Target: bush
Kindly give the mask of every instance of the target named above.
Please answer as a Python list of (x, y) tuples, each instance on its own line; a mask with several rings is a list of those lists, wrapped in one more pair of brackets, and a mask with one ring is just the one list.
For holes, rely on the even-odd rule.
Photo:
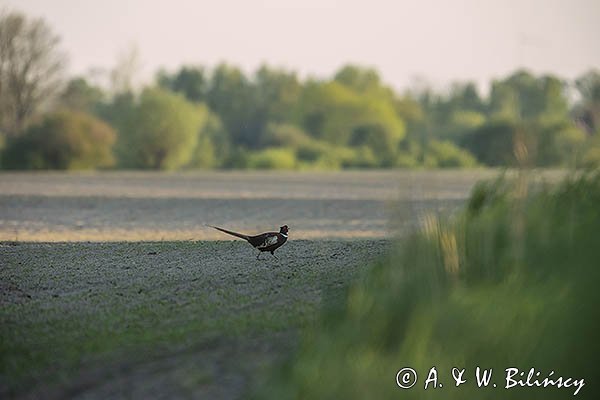
[(480, 162), (492, 166), (520, 166), (524, 165), (545, 167), (550, 166), (575, 166), (585, 141), (585, 134), (570, 121), (552, 118), (540, 118), (536, 120), (516, 123), (504, 120), (498, 120), (492, 121), (476, 129), (464, 138), (462, 143), (464, 147), (474, 154)]
[(113, 129), (105, 123), (86, 113), (62, 110), (44, 117), (41, 122), (28, 128), (23, 135), (8, 142), (4, 154), (4, 167), (12, 169), (89, 169), (110, 167), (115, 163), (111, 150), (116, 139), (116, 135)]
[(584, 144), (581, 158), (579, 161), (579, 166), (586, 168), (600, 168), (600, 132), (595, 134), (588, 138)]
[(365, 150), (361, 149), (367, 147), (372, 153), (377, 155), (377, 159), (374, 164), (370, 161), (366, 162), (371, 166), (377, 166), (390, 167), (393, 163), (397, 155), (397, 149), (399, 141), (390, 136), (382, 126), (377, 123), (373, 123), (357, 126), (353, 129), (351, 138), (350, 145), (358, 148), (361, 153), (365, 155)]
[(283, 147), (294, 148), (311, 143), (314, 140), (308, 136), (302, 129), (294, 125), (286, 124), (269, 123), (265, 131), (262, 135), (261, 140), (262, 145), (266, 147)]
[(247, 165), (248, 168), (259, 169), (294, 169), (297, 165), (295, 154), (291, 149), (270, 148), (250, 154), (248, 158)]
[(316, 141), (306, 143), (299, 146), (296, 151), (296, 155), (299, 160), (309, 162), (314, 162), (325, 155), (331, 150), (331, 147), (321, 142)]
[(586, 139), (585, 133), (576, 127), (575, 124), (569, 121), (559, 121), (550, 123), (540, 127), (540, 131), (536, 138), (536, 165), (544, 167), (549, 166), (556, 166), (575, 167), (576, 161), (580, 156)]
[(374, 144), (387, 143), (394, 143), (393, 147), (405, 137), (405, 127), (404, 122), (396, 113), (393, 104), (389, 98), (362, 94), (334, 80), (328, 83), (318, 83), (314, 82), (307, 85), (298, 104), (298, 121), (312, 136), (332, 144), (342, 146), (349, 145), (356, 129), (372, 131), (372, 127), (376, 127)]
[(165, 169), (175, 169), (185, 165), (190, 162), (198, 139), (198, 134), (206, 116), (198, 106), (185, 100), (182, 96), (158, 89), (146, 89), (129, 114), (123, 118), (119, 128), (119, 139), (117, 146), (120, 164), (125, 167), (136, 168)]
[(414, 168), (418, 167), (419, 162), (413, 154), (406, 152), (400, 152), (397, 157), (396, 160), (395, 165), (396, 167), (405, 168)]
[(486, 121), (486, 117), (481, 113), (468, 110), (458, 110), (453, 112), (450, 116), (446, 126), (440, 127), (439, 137), (457, 143), (464, 139), (464, 136), (483, 125)]
[(452, 143), (447, 141), (443, 141), (431, 140), (427, 146), (427, 155), (433, 159), (434, 165), (430, 165), (433, 167), (450, 168), (473, 167), (477, 165), (477, 162), (474, 156), (469, 153), (469, 152), (458, 147)]
[(196, 145), (192, 154), (190, 162), (186, 166), (186, 168), (206, 169), (224, 166), (225, 162), (229, 158), (231, 150), (229, 136), (222, 124), (218, 116), (210, 111), (204, 104), (198, 104), (197, 108), (201, 115), (201, 127), (199, 128)]
[(518, 135), (523, 135), (523, 128), (510, 120), (493, 120), (469, 133), (463, 140), (461, 146), (465, 148), (473, 154), (482, 163), (489, 166), (514, 166), (518, 165), (514, 152), (515, 146), (515, 141)]
[[(308, 332), (295, 358), (278, 371), (260, 394), (260, 398), (313, 398), (384, 399), (438, 397), (446, 399), (490, 398), (559, 399), (571, 397), (575, 388), (504, 388), (505, 367), (517, 367), (526, 374), (533, 366), (542, 380), (555, 370), (554, 379), (560, 376), (586, 379), (580, 398), (598, 398), (599, 388), (593, 380), (598, 372), (595, 355), (600, 353), (600, 345), (596, 337), (600, 324), (597, 315), (600, 248), (597, 244), (597, 234), (600, 230), (600, 174), (567, 180), (556, 188), (542, 187), (525, 197), (523, 184), (503, 181), (476, 187), (467, 211), (453, 221), (444, 221), (432, 216), (425, 218), (422, 230), (402, 240), (391, 254), (368, 271), (362, 279), (351, 286), (343, 303), (329, 306), (319, 324)], [(394, 377), (401, 368), (410, 366), (419, 373), (419, 382), (409, 391), (397, 387)], [(477, 388), (474, 369), (478, 366), (492, 371), (499, 388)], [(424, 381), (431, 366), (436, 366), (443, 389), (423, 390)], [(450, 374), (453, 367), (466, 368), (467, 383), (457, 389)]]
[(367, 146), (360, 146), (355, 148), (344, 146), (335, 146), (317, 140), (313, 140), (298, 147), (296, 153), (297, 158), (303, 167), (312, 167), (312, 169), (317, 169), (362, 168), (373, 168), (378, 167), (380, 162), (371, 148)]
[(357, 168), (361, 169), (368, 168), (374, 168), (379, 166), (381, 161), (376, 156), (374, 152), (371, 147), (365, 146), (358, 146), (360, 147), (350, 149), (351, 153), (347, 155), (341, 150), (339, 156), (342, 167), (347, 168)]

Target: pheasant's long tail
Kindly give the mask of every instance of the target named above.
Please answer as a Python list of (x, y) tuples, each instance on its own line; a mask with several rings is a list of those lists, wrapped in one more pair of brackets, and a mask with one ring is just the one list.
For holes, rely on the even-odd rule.
[(220, 231), (233, 236), (244, 239), (245, 240), (249, 240), (249, 236), (244, 234), (243, 234), (228, 230), (218, 227), (210, 225), (213, 228)]

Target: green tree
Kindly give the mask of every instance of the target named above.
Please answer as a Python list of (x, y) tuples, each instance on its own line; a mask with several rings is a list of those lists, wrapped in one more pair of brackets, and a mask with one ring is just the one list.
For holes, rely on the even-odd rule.
[(530, 131), (538, 133), (531, 139), (533, 155), (532, 156), (537, 166), (563, 166), (572, 168), (576, 166), (583, 152), (583, 147), (586, 140), (585, 133), (576, 127), (572, 121), (566, 120), (560, 120), (534, 126)]
[(423, 125), (426, 116), (423, 108), (419, 102), (410, 94), (407, 94), (401, 97), (394, 97), (393, 103), (396, 113), (406, 124), (407, 132), (407, 136), (409, 136)]
[(452, 86), (449, 98), (449, 102), (454, 110), (467, 111), (482, 113), (486, 111), (486, 104), (480, 95), (476, 85), (472, 82), (467, 82), (465, 83), (456, 83)]
[(252, 154), (248, 157), (247, 165), (249, 168), (260, 169), (296, 169), (297, 163), (293, 150), (280, 148), (268, 148)]
[(424, 166), (432, 168), (469, 168), (477, 166), (477, 162), (474, 156), (466, 150), (460, 148), (450, 141), (431, 140), (427, 145)]
[(519, 116), (519, 102), (517, 94), (511, 87), (499, 81), (492, 82), (488, 112), (491, 117), (499, 119), (513, 120), (517, 120)]
[(518, 125), (514, 121), (506, 120), (495, 120), (476, 129), (465, 137), (461, 144), (469, 151), (482, 163), (489, 166), (511, 166), (516, 165), (515, 151), (515, 139), (521, 131)]
[(222, 63), (213, 72), (208, 87), (206, 101), (210, 108), (219, 115), (232, 140), (236, 144), (251, 148), (257, 148), (260, 140), (260, 135), (263, 127), (262, 118), (257, 118), (257, 109), (254, 100), (253, 91), (251, 83), (240, 69)]
[(200, 103), (197, 108), (201, 116), (201, 125), (198, 132), (198, 139), (190, 161), (186, 166), (188, 168), (199, 168), (203, 169), (220, 167), (224, 166), (227, 162), (231, 152), (231, 147), (229, 138), (218, 116), (214, 113), (204, 104)]
[(580, 97), (580, 101), (575, 110), (575, 114), (578, 121), (588, 132), (600, 134), (600, 70), (594, 69), (587, 72), (576, 79), (575, 84)]
[[(316, 138), (338, 145), (349, 145), (355, 135), (363, 136), (367, 126), (379, 128), (370, 130), (376, 135), (384, 134), (386, 142), (391, 143), (390, 149), (394, 150), (405, 135), (405, 128), (404, 124), (395, 111), (393, 102), (386, 99), (367, 96), (363, 96), (346, 86), (334, 81), (325, 83), (313, 82), (308, 84), (304, 91), (299, 103), (299, 116), (300, 122), (304, 129)], [(362, 131), (357, 134), (355, 130)]]
[(119, 127), (119, 138), (117, 146), (120, 163), (123, 167), (162, 169), (174, 169), (187, 164), (191, 159), (193, 152), (198, 140), (198, 133), (202, 123), (202, 115), (197, 106), (185, 100), (182, 96), (154, 88), (148, 88), (143, 91), (139, 100), (135, 105), (131, 113)]
[(384, 91), (387, 89), (382, 86), (381, 78), (375, 69), (362, 67), (355, 65), (346, 65), (337, 72), (334, 77), (334, 81), (338, 82), (360, 93), (371, 93), (379, 91)]
[(261, 140), (262, 140), (262, 146), (267, 147), (281, 147), (296, 148), (309, 142), (315, 141), (309, 135), (300, 128), (294, 125), (286, 124), (270, 123), (266, 128)]
[(490, 99), (490, 112), (492, 116), (498, 116), (515, 120), (532, 120), (544, 116), (551, 116), (557, 119), (566, 118), (568, 114), (568, 105), (565, 95), (565, 85), (560, 79), (549, 75), (538, 78), (526, 71), (522, 70), (514, 73), (505, 79), (493, 82)]
[(483, 123), (486, 119), (485, 113), (486, 107), (485, 101), (481, 97), (474, 83), (467, 82), (465, 83), (454, 83), (447, 94), (437, 94), (428, 88), (422, 91), (418, 97), (426, 116), (423, 123), (417, 126), (410, 136), (422, 144), (424, 149), (427, 142), (432, 139), (449, 140), (459, 144), (464, 135)]
[(187, 100), (194, 102), (205, 102), (208, 82), (204, 67), (188, 66), (182, 66), (177, 73), (171, 75), (164, 71), (159, 71), (157, 78), (157, 82), (160, 87), (179, 93), (183, 94)]
[(570, 121), (566, 120), (553, 120), (547, 121), (541, 120), (526, 122), (516, 122), (505, 120), (497, 120), (484, 125), (476, 129), (464, 139), (463, 145), (476, 156), (479, 161), (489, 166), (514, 166), (518, 165), (541, 166), (567, 166), (574, 167), (581, 155), (585, 141), (585, 134)]
[(585, 136), (576, 128), (570, 120), (564, 82), (556, 77), (549, 75), (537, 77), (526, 71), (522, 70), (514, 73), (502, 80), (493, 81), (488, 108), (489, 121), (473, 119), (472, 132), (465, 138), (459, 138), (459, 142), (476, 155), (481, 162), (490, 165), (512, 165), (525, 162), (529, 165), (543, 166), (560, 165), (574, 165), (580, 151)]
[(105, 99), (105, 94), (101, 88), (90, 85), (86, 79), (80, 77), (71, 79), (67, 84), (60, 97), (60, 102), (64, 107), (75, 110), (91, 113), (96, 112), (98, 107)]
[(40, 123), (31, 126), (21, 135), (9, 141), (3, 158), (4, 166), (13, 169), (86, 169), (110, 167), (115, 163), (112, 153), (112, 147), (116, 139), (116, 135), (113, 129), (105, 123), (86, 113), (64, 110), (45, 116)]
[(349, 144), (350, 146), (359, 148), (364, 147), (369, 148), (373, 153), (378, 155), (379, 160), (378, 164), (381, 166), (388, 167), (392, 166), (395, 160), (397, 153), (398, 142), (397, 138), (387, 132), (383, 125), (376, 123), (368, 123), (366, 124), (358, 125), (353, 128), (351, 138)]
[(269, 122), (280, 123), (287, 123), (292, 121), (294, 108), (300, 97), (302, 87), (295, 73), (289, 72), (283, 70), (273, 69), (263, 65), (256, 72), (254, 76), (253, 89), (253, 96), (255, 104), (262, 119), (260, 122), (263, 130)]
[(348, 121), (352, 116), (352, 109), (357, 107), (358, 100), (358, 96), (353, 93), (352, 90), (338, 83), (323, 83), (314, 81), (310, 81), (305, 86), (297, 108), (298, 119), (302, 127), (314, 137), (325, 140), (332, 143), (343, 143), (348, 140), (350, 133), (348, 127), (340, 129), (340, 127), (330, 127), (334, 122), (340, 125), (344, 121)]
[(99, 102), (95, 108), (97, 115), (112, 126), (117, 127), (121, 130), (121, 128), (127, 125), (136, 108), (136, 100), (134, 94), (131, 92), (125, 92), (114, 96), (113, 96), (111, 100), (107, 102)]
[(588, 139), (582, 152), (582, 156), (578, 163), (578, 167), (579, 166), (592, 169), (600, 167), (600, 135), (595, 135)]

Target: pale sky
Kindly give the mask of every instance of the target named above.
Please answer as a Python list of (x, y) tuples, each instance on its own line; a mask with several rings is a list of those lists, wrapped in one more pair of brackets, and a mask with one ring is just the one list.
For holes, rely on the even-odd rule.
[(167, 0), (0, 0), (0, 8), (21, 11), (31, 16), (43, 17), (62, 39), (62, 47), (69, 56), (70, 74), (84, 74), (93, 67), (109, 68), (115, 64), (118, 55), (133, 45), (138, 47), (143, 68), (141, 73), (148, 81), (161, 66), (173, 70), (184, 64), (199, 64), (211, 67), (224, 60), (251, 72), (263, 63), (298, 71), (303, 76), (329, 77), (343, 64), (350, 62), (376, 67), (386, 81), (399, 90), (408, 87), (420, 76), (438, 88), (457, 80), (475, 80), (481, 85), (493, 78), (503, 77), (518, 67), (525, 67), (536, 73), (551, 72), (570, 79), (593, 67), (600, 68), (600, 0), (431, 0), (395, 1), (373, 0), (362, 1), (346, 0)]

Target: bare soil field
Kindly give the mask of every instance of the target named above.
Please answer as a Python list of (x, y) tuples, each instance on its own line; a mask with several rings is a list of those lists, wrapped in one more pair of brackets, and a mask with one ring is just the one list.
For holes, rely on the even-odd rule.
[(477, 180), (494, 176), (493, 171), (402, 172), (394, 171), (366, 172), (293, 173), (271, 172), (144, 173), (140, 172), (74, 173), (0, 173), (0, 241), (88, 241), (229, 240), (224, 235), (206, 227), (205, 224), (218, 225), (249, 233), (275, 229), (284, 223), (290, 226), (292, 237), (305, 239), (326, 238), (362, 238), (385, 237), (396, 228), (389, 225), (390, 215), (402, 209), (402, 227), (411, 227), (424, 211), (454, 209), (462, 203)]
[(343, 294), (344, 286), (373, 261), (384, 254), (389, 242), (380, 240), (321, 241), (294, 240), (278, 250), (278, 260), (269, 256), (257, 261), (255, 250), (243, 241), (191, 242), (68, 243), (13, 243), (0, 245), (0, 398), (89, 399), (124, 398), (202, 398), (219, 399), (244, 398), (254, 386), (260, 384), (264, 371), (292, 350), (297, 342), (300, 328), (314, 321), (322, 304), (334, 301)]

